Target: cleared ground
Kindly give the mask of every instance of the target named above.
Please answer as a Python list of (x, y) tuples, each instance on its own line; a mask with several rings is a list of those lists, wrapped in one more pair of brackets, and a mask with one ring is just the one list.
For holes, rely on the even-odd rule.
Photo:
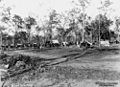
[(80, 49), (80, 48), (75, 47), (73, 48), (64, 48), (54, 49), (56, 48), (37, 50), (23, 50), (7, 52), (7, 53), (12, 54), (21, 54), (33, 56), (43, 58), (50, 59), (52, 59), (48, 61), (54, 64), (46, 68), (42, 68), (45, 70), (42, 73), (40, 68), (30, 71), (12, 78), (7, 81), (6, 85), (11, 85), (14, 87), (19, 87), (18, 85), (20, 85), (20, 87), (61, 87), (99, 87), (97, 83), (96, 85), (96, 82), (106, 82), (105, 84), (109, 83), (109, 85), (112, 83), (118, 83), (114, 85), (116, 86), (105, 86), (108, 87), (120, 87), (120, 50), (111, 50), (103, 51), (92, 49), (94, 50), (89, 49), (86, 51)]

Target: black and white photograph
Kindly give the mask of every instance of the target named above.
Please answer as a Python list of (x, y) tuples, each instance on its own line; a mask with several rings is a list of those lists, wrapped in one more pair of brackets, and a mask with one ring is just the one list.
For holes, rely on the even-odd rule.
[(0, 87), (120, 87), (120, 0), (0, 0)]

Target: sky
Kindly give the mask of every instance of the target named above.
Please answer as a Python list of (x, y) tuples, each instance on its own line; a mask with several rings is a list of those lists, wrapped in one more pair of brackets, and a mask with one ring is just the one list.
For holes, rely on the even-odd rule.
[(6, 0), (6, 2), (5, 2), (7, 5), (12, 7), (12, 11), (10, 12), (14, 13), (19, 14), (24, 17), (28, 15), (33, 15), (37, 16), (42, 17), (48, 14), (50, 9), (55, 9), (59, 12), (61, 12), (67, 9), (70, 9), (71, 7), (71, 5), (70, 0)]
[[(54, 9), (58, 11), (56, 12), (66, 12), (64, 11), (69, 10), (73, 8), (74, 6), (75, 8), (75, 4), (71, 3), (73, 1), (77, 2), (79, 0), (4, 0), (4, 4), (5, 2), (6, 6), (10, 6), (12, 8), (11, 13), (21, 15), (19, 16), (25, 17), (29, 15), (34, 16), (39, 16), (37, 17), (42, 18), (47, 15), (48, 15), (50, 9)], [(89, 0), (90, 2), (90, 6), (89, 4), (86, 10), (86, 13), (90, 16), (94, 18), (99, 12), (98, 9), (98, 7), (102, 6), (100, 4), (101, 1), (106, 1), (104, 0)], [(120, 0), (109, 0), (114, 3), (109, 7), (109, 9), (113, 9), (108, 11), (108, 17), (109, 15), (112, 19), (115, 16), (119, 16), (120, 11), (119, 7), (120, 9)]]

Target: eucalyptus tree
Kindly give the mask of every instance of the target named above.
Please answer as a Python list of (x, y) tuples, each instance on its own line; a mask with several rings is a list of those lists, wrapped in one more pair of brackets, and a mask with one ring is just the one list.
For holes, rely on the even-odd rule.
[(68, 30), (67, 28), (68, 35), (71, 35), (71, 33), (74, 38), (76, 43), (79, 44), (83, 42), (85, 40), (83, 39), (87, 39), (85, 37), (86, 35), (85, 34), (87, 30), (88, 26), (89, 27), (91, 20), (92, 19), (88, 16), (87, 15), (86, 13), (82, 14), (84, 13), (80, 10), (82, 9), (76, 8), (74, 8), (70, 10), (68, 14), (69, 26)]
[(1, 9), (0, 16), (0, 43), (1, 53), (4, 53), (2, 49), (2, 45), (3, 43), (2, 42), (3, 30), (5, 30), (10, 27), (11, 23), (10, 19), (11, 21), (11, 11), (10, 13), (11, 9), (10, 7), (6, 7), (3, 5), (4, 6), (0, 6), (0, 11)]
[(35, 27), (37, 34), (36, 35), (41, 37), (42, 38), (41, 41), (43, 45), (47, 39), (48, 35), (48, 27), (49, 23), (47, 19), (41, 20), (42, 19), (38, 20), (41, 22), (41, 25), (37, 24), (36, 29)]
[(44, 39), (42, 35), (40, 35), (42, 31), (43, 35), (44, 33), (45, 35), (43, 27), (45, 25), (39, 26), (41, 25), (37, 25), (35, 28), (36, 32), (36, 34), (33, 38), (34, 40), (35, 38), (35, 40), (38, 44), (42, 44)]
[(58, 16), (58, 12), (57, 14), (56, 10), (52, 10), (49, 14), (49, 17), (47, 25), (47, 32), (48, 40), (51, 40), (53, 37), (54, 31), (53, 33), (54, 30), (52, 29), (55, 29), (59, 22)]
[[(3, 8), (2, 17), (1, 21), (5, 24), (7, 25), (7, 29), (6, 27), (7, 31), (11, 30), (15, 33), (13, 34), (16, 35), (14, 34), (22, 28), (23, 20), (20, 16), (16, 14), (12, 15), (10, 11), (11, 11), (11, 8), (9, 7), (5, 8)], [(14, 37), (13, 35), (12, 38), (12, 43), (15, 44), (14, 41), (15, 43)], [(8, 32), (9, 34), (11, 33), (9, 32)]]
[(57, 40), (58, 38), (60, 42), (66, 41), (67, 32), (66, 31), (68, 30), (66, 30), (68, 27), (69, 23), (68, 16), (67, 16), (63, 13), (59, 14), (57, 16), (57, 22), (56, 26), (57, 32)]
[(2, 40), (3, 36), (3, 32), (2, 31), (6, 29), (4, 26), (0, 26), (0, 48), (1, 52), (0, 53), (4, 53), (4, 52), (2, 48), (3, 42), (3, 38)]
[(31, 29), (32, 26), (36, 25), (36, 19), (30, 16), (29, 16), (27, 17), (26, 17), (24, 21), (25, 21), (25, 25), (27, 30), (28, 36), (28, 42), (30, 42), (30, 37), (31, 39), (30, 35)]
[[(22, 17), (16, 14), (14, 14), (14, 16), (12, 18), (13, 25), (15, 30), (15, 35), (13, 39), (13, 44), (16, 44), (15, 41), (16, 43), (15, 39), (16, 41), (15, 36), (19, 34), (16, 33), (20, 31), (24, 28), (23, 27), (24, 22)], [(21, 36), (21, 38), (22, 38), (22, 37)]]
[[(107, 15), (108, 10), (110, 10), (110, 9), (108, 9), (112, 3), (110, 0), (105, 0), (105, 1), (102, 1), (100, 2), (100, 6), (98, 7), (98, 10), (99, 10), (99, 15), (101, 14), (100, 11), (103, 11), (104, 15)], [(101, 19), (99, 18), (99, 30), (98, 31), (100, 32), (98, 34), (99, 35), (99, 41), (98, 42), (99, 42), (99, 47), (100, 47), (101, 35), (100, 34), (101, 32), (100, 31), (101, 31), (101, 23), (100, 22), (101, 22)], [(110, 30), (109, 33), (110, 33)], [(99, 17), (101, 17), (99, 16)]]
[[(100, 14), (96, 16), (95, 20), (92, 20), (91, 25), (91, 29), (93, 33), (92, 38), (93, 36), (93, 39), (99, 43), (100, 38), (101, 39), (106, 40), (110, 40), (109, 26), (114, 22), (112, 21), (105, 15)], [(99, 29), (99, 27), (100, 27), (100, 28)]]
[(60, 26), (59, 22), (60, 24), (60, 17), (58, 16), (60, 16), (58, 12), (57, 14), (57, 11), (53, 9), (51, 10), (50, 11), (50, 12), (47, 17), (43, 20), (40, 20), (42, 24), (41, 29), (40, 27), (41, 33), (43, 30), (44, 36), (44, 41), (49, 40), (53, 40), (51, 39), (55, 38), (55, 31), (57, 31), (58, 26)]
[(82, 34), (81, 32), (82, 36), (81, 34), (82, 38), (82, 42), (81, 40), (82, 43), (85, 39), (85, 21), (84, 21), (86, 16), (86, 12), (85, 14), (86, 9), (89, 5), (90, 4), (90, 0), (78, 0), (78, 2), (75, 2), (73, 0), (73, 4), (74, 2), (76, 6), (78, 6), (78, 7), (81, 11), (82, 15), (80, 16), (79, 21), (81, 24), (79, 25), (83, 27), (81, 27), (82, 29)]
[(68, 14), (69, 22), (69, 28), (67, 29), (68, 37), (70, 34), (70, 38), (72, 35), (72, 39), (73, 37), (76, 43), (76, 40), (78, 43), (78, 37), (80, 37), (80, 35), (78, 34), (80, 34), (78, 30), (78, 17), (81, 11), (78, 9), (74, 8), (70, 10)]
[(72, 36), (73, 30), (74, 32), (74, 27), (73, 26), (75, 25), (74, 18), (72, 12), (73, 11), (69, 11), (64, 13), (59, 14), (59, 16), (57, 16), (58, 21), (57, 22), (56, 27), (57, 25), (56, 29), (57, 27), (57, 34), (58, 32), (57, 36), (58, 38), (61, 42), (66, 41), (68, 40), (66, 39), (74, 38)]
[(115, 19), (115, 27), (116, 25), (115, 29), (115, 33), (116, 31), (118, 41), (120, 41), (120, 18), (119, 17)]

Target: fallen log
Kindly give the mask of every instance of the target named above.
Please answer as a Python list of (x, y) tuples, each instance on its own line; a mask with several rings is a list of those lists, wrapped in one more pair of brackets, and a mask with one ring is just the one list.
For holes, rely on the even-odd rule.
[[(76, 59), (77, 58), (81, 57), (87, 53), (87, 52), (91, 50), (92, 49), (88, 49), (84, 51), (81, 53), (81, 54), (74, 57), (61, 58), (57, 59), (59, 58), (55, 58), (55, 59), (50, 61), (50, 59), (47, 59), (51, 62), (48, 62), (40, 66), (42, 68), (47, 66), (51, 66), (55, 65), (66, 62), (72, 60)], [(30, 72), (28, 71), (32, 70), (36, 68), (33, 66), (30, 67), (26, 69), (20, 70), (17, 71), (12, 74), (8, 74), (3, 78), (0, 79), (3, 81), (8, 80), (8, 79), (16, 76), (22, 74), (26, 72)], [(45, 58), (45, 60), (46, 60), (46, 59)]]

